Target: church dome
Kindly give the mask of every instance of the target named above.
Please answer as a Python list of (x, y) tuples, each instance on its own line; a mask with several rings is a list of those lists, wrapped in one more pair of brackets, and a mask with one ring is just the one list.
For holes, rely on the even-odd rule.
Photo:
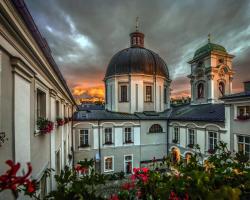
[(148, 49), (144, 48), (144, 34), (137, 31), (130, 34), (131, 40), (131, 47), (122, 50), (115, 54), (112, 58), (107, 68), (105, 78), (106, 79), (109, 77), (116, 75), (131, 74), (136, 74), (157, 75), (162, 76), (169, 79), (169, 74), (168, 70), (167, 65), (163, 59), (159, 55), (152, 51)]
[(197, 50), (196, 50), (194, 55), (194, 59), (206, 54), (211, 52), (212, 51), (216, 51), (224, 53), (227, 53), (226, 49), (222, 46), (218, 44), (210, 43), (210, 40), (208, 43)]

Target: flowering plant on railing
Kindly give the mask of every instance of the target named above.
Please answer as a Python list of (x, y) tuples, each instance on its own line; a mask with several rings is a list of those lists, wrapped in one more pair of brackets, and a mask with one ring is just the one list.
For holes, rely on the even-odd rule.
[(250, 119), (250, 116), (248, 115), (241, 115), (237, 116), (237, 119), (240, 120), (246, 120)]
[(42, 118), (38, 118), (37, 122), (37, 126), (40, 133), (46, 134), (51, 132), (52, 131), (54, 127), (54, 123), (48, 120), (49, 119)]
[(58, 117), (57, 117), (56, 121), (57, 123), (57, 127), (65, 125), (64, 124), (64, 120), (62, 118)]
[(34, 180), (32, 180), (28, 177), (31, 175), (32, 169), (32, 168), (30, 163), (27, 164), (28, 168), (28, 169), (27, 173), (22, 176), (17, 176), (17, 174), (21, 166), (20, 163), (15, 164), (13, 161), (7, 159), (6, 164), (11, 168), (2, 175), (0, 177), (0, 192), (4, 191), (5, 190), (11, 190), (16, 199), (17, 198), (19, 192), (23, 191), (25, 195), (34, 196), (34, 195), (36, 191), (36, 181)]

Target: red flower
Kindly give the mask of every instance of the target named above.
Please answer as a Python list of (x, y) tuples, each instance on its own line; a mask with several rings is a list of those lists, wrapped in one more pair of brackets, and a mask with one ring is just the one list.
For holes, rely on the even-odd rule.
[(113, 196), (112, 194), (109, 200), (119, 200), (119, 198), (117, 194), (113, 194)]
[(18, 176), (16, 175), (18, 171), (20, 168), (20, 163), (14, 164), (14, 162), (10, 160), (7, 160), (6, 163), (11, 168), (5, 172), (6, 173), (0, 176), (0, 190), (5, 190), (9, 189), (13, 191), (14, 192), (16, 192), (18, 188), (21, 189), (21, 188), (19, 187), (24, 186), (24, 188), (29, 194), (34, 193), (36, 189), (35, 185), (35, 181), (31, 182), (28, 178), (30, 175), (32, 171), (32, 168), (30, 163), (26, 164), (28, 165), (28, 170), (26, 174), (22, 176)]
[(137, 179), (142, 181), (143, 183), (147, 183), (149, 175), (149, 173), (148, 175), (149, 169), (147, 168), (134, 168), (133, 170), (134, 174), (131, 176), (131, 180), (133, 180), (133, 181)]
[(88, 172), (88, 168), (82, 166), (78, 164), (75, 166), (75, 170), (80, 173), (87, 173)]
[(127, 182), (129, 183), (125, 183), (121, 186), (123, 190), (131, 190), (135, 188), (135, 186), (134, 182), (131, 183)]

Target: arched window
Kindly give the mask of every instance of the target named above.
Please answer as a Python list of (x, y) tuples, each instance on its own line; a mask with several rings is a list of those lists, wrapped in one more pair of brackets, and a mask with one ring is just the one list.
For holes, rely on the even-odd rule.
[(151, 126), (149, 130), (149, 133), (162, 133), (163, 131), (162, 127), (158, 124), (155, 124)]
[(220, 96), (224, 96), (225, 92), (225, 84), (222, 82), (220, 82), (219, 85), (219, 94)]
[(198, 98), (204, 98), (204, 84), (203, 83), (199, 83), (197, 87), (197, 90)]

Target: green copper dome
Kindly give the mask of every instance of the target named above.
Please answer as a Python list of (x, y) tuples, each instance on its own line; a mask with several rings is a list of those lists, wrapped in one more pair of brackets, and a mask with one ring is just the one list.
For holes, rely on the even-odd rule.
[(218, 51), (220, 52), (227, 53), (226, 49), (222, 46), (217, 44), (211, 43), (210, 42), (208, 43), (197, 50), (196, 51), (194, 55), (194, 59), (200, 56), (211, 52), (212, 51)]

